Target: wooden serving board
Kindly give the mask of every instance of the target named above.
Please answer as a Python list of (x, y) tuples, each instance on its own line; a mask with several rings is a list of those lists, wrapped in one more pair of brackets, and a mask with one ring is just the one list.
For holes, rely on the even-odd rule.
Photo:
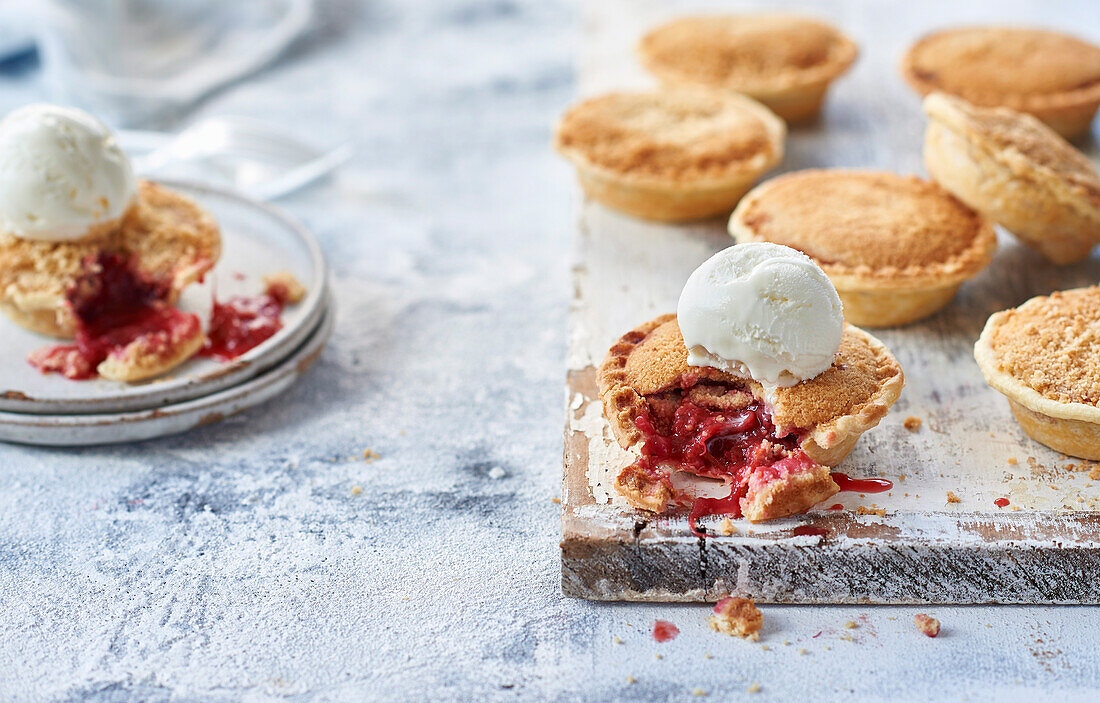
[[(562, 589), (568, 596), (607, 600), (703, 601), (738, 593), (772, 603), (1100, 603), (1100, 466), (1065, 457), (1030, 440), (1014, 422), (1004, 397), (988, 388), (972, 358), (972, 347), (988, 315), (1039, 294), (1100, 282), (1100, 258), (1069, 267), (1054, 267), (1003, 233), (994, 264), (963, 288), (949, 308), (925, 321), (903, 328), (873, 331), (895, 353), (906, 373), (906, 389), (885, 420), (867, 434), (839, 469), (855, 477), (888, 477), (894, 490), (878, 495), (838, 494), (841, 511), (820, 511), (759, 525), (735, 520), (736, 534), (699, 539), (691, 534), (684, 513), (659, 516), (631, 510), (610, 485), (617, 472), (632, 460), (612, 439), (595, 390), (595, 367), (620, 334), (660, 314), (674, 311), (681, 287), (692, 270), (713, 253), (732, 244), (723, 219), (678, 227), (634, 220), (585, 201), (579, 215), (572, 305), (563, 491)], [(856, 166), (922, 174), (920, 151), (924, 120), (918, 102), (895, 75), (897, 53), (931, 24), (924, 17), (871, 19), (841, 2), (819, 10), (865, 42), (859, 67), (835, 88), (824, 120), (792, 131), (782, 172), (820, 166)], [(641, 31), (670, 12), (664, 5), (618, 1), (587, 6), (581, 69), (582, 94), (645, 84), (630, 50)], [(799, 525), (811, 525), (825, 534), (793, 535)], [(917, 432), (902, 426), (908, 416), (923, 421)]]

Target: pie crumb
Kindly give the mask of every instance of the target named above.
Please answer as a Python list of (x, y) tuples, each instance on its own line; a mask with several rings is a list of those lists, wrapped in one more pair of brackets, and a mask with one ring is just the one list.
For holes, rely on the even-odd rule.
[(914, 617), (914, 622), (916, 626), (922, 633), (931, 638), (936, 637), (940, 631), (940, 621), (925, 614), (919, 614)]
[(556, 504), (561, 504), (561, 499), (557, 497), (552, 497), (550, 501)]
[(947, 503), (962, 503), (961, 499), (952, 491), (948, 490), (946, 494)]
[(365, 462), (370, 463), (382, 457), (370, 449), (366, 449), (363, 453), (362, 457)]
[(709, 628), (715, 631), (755, 641), (759, 640), (759, 632), (762, 626), (763, 617), (761, 612), (755, 605), (752, 599), (736, 597), (728, 597), (720, 600), (714, 607), (714, 615), (708, 617), (707, 622)]
[(695, 687), (691, 692), (693, 696), (700, 697), (705, 697), (709, 694), (706, 691), (699, 687)]
[(719, 531), (722, 535), (727, 536), (737, 533), (737, 529), (729, 518), (725, 518), (719, 525)]
[(803, 655), (804, 656), (808, 654), (808, 650), (804, 648), (799, 648), (797, 651), (799, 655)]
[(909, 416), (904, 420), (903, 425), (905, 428), (911, 432), (916, 432), (920, 430), (922, 423), (921, 418), (914, 416)]
[(712, 659), (713, 659), (713, 655), (711, 653), (707, 652), (705, 653), (704, 654), (704, 658), (709, 660)]
[(844, 627), (847, 629), (854, 629), (858, 628), (858, 624), (855, 622), (850, 620), (844, 623)]
[(1092, 480), (1100, 480), (1100, 466), (1092, 468), (1088, 473), (1088, 478)]
[(757, 693), (761, 691), (761, 687), (759, 683), (753, 682), (746, 690), (750, 693)]
[(351, 494), (354, 496), (358, 496), (363, 492), (363, 488), (358, 485), (351, 487)]
[(622, 644), (623, 642), (620, 637), (616, 636), (613, 636), (612, 641), (615, 644)]
[(1017, 465), (1019, 460), (1015, 457), (1009, 457), (1006, 462), (1010, 465)]
[(626, 683), (629, 684), (633, 684), (637, 681), (636, 680), (632, 675), (628, 675), (626, 678)]
[(298, 279), (289, 271), (280, 271), (262, 277), (265, 288), (269, 290), (275, 288), (281, 289), (282, 296), (288, 304), (297, 304), (306, 296), (306, 289)]
[(860, 515), (876, 515), (882, 517), (884, 517), (886, 513), (886, 510), (881, 508), (870, 508), (863, 506), (858, 506), (856, 512)]

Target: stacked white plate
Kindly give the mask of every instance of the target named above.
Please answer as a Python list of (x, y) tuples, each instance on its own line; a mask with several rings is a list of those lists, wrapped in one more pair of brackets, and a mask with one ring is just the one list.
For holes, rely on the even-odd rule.
[(0, 315), (0, 333), (5, 341), (0, 347), (0, 441), (50, 445), (82, 445), (127, 442), (181, 432), (218, 421), (268, 400), (288, 388), (319, 355), (331, 333), (333, 312), (327, 285), (327, 268), (315, 239), (301, 225), (277, 208), (216, 187), (169, 181), (163, 184), (193, 198), (220, 223), (223, 255), (205, 282), (185, 290), (179, 306), (207, 318), (213, 294), (221, 301), (236, 295), (256, 295), (262, 292), (262, 276), (280, 271), (291, 271), (309, 292), (299, 304), (287, 306), (282, 315), (283, 328), (269, 339), (230, 363), (196, 357), (166, 375), (137, 385), (101, 380), (73, 381), (56, 374), (43, 375), (27, 363), (28, 352), (57, 341), (31, 333)]

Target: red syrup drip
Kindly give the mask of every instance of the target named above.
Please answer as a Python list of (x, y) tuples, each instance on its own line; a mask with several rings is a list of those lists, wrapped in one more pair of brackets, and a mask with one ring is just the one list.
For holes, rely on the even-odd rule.
[(1009, 505), (1010, 501), (1006, 498), (1002, 497), (995, 500), (994, 503), (997, 507), (1005, 507)]
[(652, 634), (654, 640), (660, 643), (666, 642), (672, 640), (679, 634), (679, 629), (673, 623), (663, 620), (657, 620), (654, 622)]
[(288, 298), (286, 287), (279, 284), (270, 284), (261, 296), (235, 296), (223, 302), (214, 301), (206, 342), (198, 354), (224, 361), (234, 360), (264, 342), (282, 329), (281, 315)]
[(828, 530), (810, 525), (801, 525), (793, 529), (793, 535), (798, 536), (823, 536), (828, 534)]
[(44, 373), (56, 372), (76, 381), (97, 377), (96, 367), (112, 354), (118, 354), (136, 340), (143, 339), (146, 353), (156, 353), (178, 340), (196, 334), (200, 326), (198, 316), (181, 312), (165, 302), (168, 292), (167, 286), (136, 271), (130, 262), (119, 255), (102, 252), (85, 258), (82, 273), (66, 292), (66, 299), (76, 319), (75, 343), (48, 347), (32, 352), (28, 358), (30, 363)]
[(890, 480), (873, 478), (869, 479), (855, 479), (850, 477), (845, 474), (837, 472), (834, 472), (830, 475), (841, 491), (847, 491), (863, 493), (880, 493), (888, 491), (893, 488), (893, 484)]
[(827, 510), (834, 511), (843, 510), (843, 505), (838, 503), (828, 507)]

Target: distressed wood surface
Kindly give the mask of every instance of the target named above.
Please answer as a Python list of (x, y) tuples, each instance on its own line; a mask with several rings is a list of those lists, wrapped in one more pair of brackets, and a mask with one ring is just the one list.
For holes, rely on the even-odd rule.
[[(1037, 295), (1100, 281), (1100, 259), (1055, 268), (1002, 232), (996, 260), (942, 312), (916, 325), (874, 332), (891, 348), (905, 369), (908, 385), (890, 414), (839, 468), (853, 476), (884, 476), (894, 481), (894, 490), (882, 495), (839, 494), (844, 512), (819, 511), (761, 525), (738, 521), (736, 534), (698, 539), (690, 534), (683, 513), (657, 517), (629, 509), (609, 486), (612, 478), (631, 458), (612, 441), (595, 393), (594, 367), (617, 336), (656, 315), (672, 311), (687, 275), (712, 253), (731, 244), (723, 219), (678, 227), (633, 220), (586, 201), (581, 208), (576, 236), (563, 489), (562, 588), (567, 595), (591, 599), (697, 601), (738, 593), (774, 603), (1100, 603), (1100, 481), (1088, 478), (1094, 466), (1060, 455), (1028, 439), (1016, 424), (1002, 396), (988, 388), (972, 358), (971, 348), (988, 315)], [(874, 7), (839, 2), (815, 6), (816, 12), (842, 25), (860, 41), (863, 51), (856, 69), (835, 87), (825, 115), (817, 124), (792, 130), (784, 163), (774, 173), (824, 166), (867, 167), (924, 175), (920, 153), (924, 122), (919, 103), (896, 74), (897, 58), (911, 40), (934, 27), (970, 20), (967, 8), (943, 6), (933, 22), (917, 7)], [(649, 84), (634, 61), (633, 43), (646, 27), (684, 10), (683, 6), (616, 1), (587, 7), (580, 76), (582, 94)], [(793, 528), (806, 523), (825, 530), (825, 536), (793, 536)], [(922, 419), (922, 429), (912, 433), (901, 426), (909, 415)], [(1100, 24), (1095, 16), (1076, 14), (1072, 22)], [(1097, 146), (1092, 140), (1080, 145), (1095, 159)], [(1046, 16), (1027, 17), (1023, 19), (1058, 25)], [(998, 497), (1010, 500), (1007, 509), (993, 506)], [(857, 514), (860, 507), (885, 513)], [(949, 490), (960, 502), (947, 502)]]

